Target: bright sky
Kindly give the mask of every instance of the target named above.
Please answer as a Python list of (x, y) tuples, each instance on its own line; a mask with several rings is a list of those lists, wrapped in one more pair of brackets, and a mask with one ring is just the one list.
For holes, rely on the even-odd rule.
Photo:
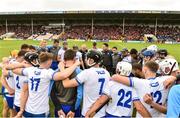
[(8, 12), (27, 11), (61, 11), (80, 10), (160, 10), (165, 11), (163, 10), (170, 11), (180, 11), (180, 0), (0, 0), (0, 12)]

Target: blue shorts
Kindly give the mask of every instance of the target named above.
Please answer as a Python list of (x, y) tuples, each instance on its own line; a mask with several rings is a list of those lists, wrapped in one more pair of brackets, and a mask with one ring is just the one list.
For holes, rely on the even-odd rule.
[(20, 111), (20, 107), (19, 107), (15, 105), (14, 106), (14, 110), (15, 108), (16, 112), (19, 112)]
[(5, 89), (2, 85), (1, 92), (3, 97), (5, 96), (3, 94)]
[[(71, 111), (72, 106), (68, 105), (61, 105), (62, 107), (63, 112), (67, 115), (69, 111)], [(55, 110), (55, 117), (59, 117), (58, 114), (58, 110), (56, 108)]]
[[(62, 109), (65, 114), (67, 115), (70, 110), (71, 112), (71, 110), (73, 106), (67, 105), (62, 105)], [(81, 117), (81, 108), (79, 106), (79, 108), (75, 110), (75, 117)], [(56, 108), (54, 112), (55, 112), (55, 117), (59, 117), (58, 114), (58, 110)]]
[(108, 118), (131, 118), (131, 116), (115, 116), (108, 113), (107, 112), (105, 117)]
[(58, 69), (58, 66), (59, 62), (55, 61), (53, 61), (50, 68), (54, 70)]
[(49, 113), (38, 114), (34, 114), (24, 111), (23, 115), (25, 118), (32, 117), (36, 118), (45, 117), (47, 118), (51, 116), (50, 115)]
[(9, 108), (12, 109), (13, 109), (14, 101), (14, 97), (10, 97), (6, 95), (4, 95), (5, 99), (7, 102)]
[(75, 111), (75, 117), (81, 117), (81, 107), (79, 106)]

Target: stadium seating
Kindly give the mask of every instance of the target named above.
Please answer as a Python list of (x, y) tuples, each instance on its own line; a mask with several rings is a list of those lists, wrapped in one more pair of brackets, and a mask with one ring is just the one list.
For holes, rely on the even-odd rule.
[[(31, 28), (30, 26), (20, 25), (12, 25), (8, 26), (8, 32), (14, 32), (15, 34), (14, 38), (29, 39), (34, 39), (38, 40), (45, 39), (59, 39), (57, 38), (66, 39), (68, 38), (73, 39), (83, 39), (88, 40), (86, 39), (105, 40), (117, 40), (122, 39), (123, 36), (126, 40), (143, 40), (144, 33), (145, 34), (155, 34), (155, 30), (154, 26), (134, 25), (135, 24), (127, 25), (124, 27), (124, 35), (123, 32), (123, 27), (121, 26), (116, 25), (100, 24), (96, 24), (93, 29), (93, 35), (92, 32), (92, 27), (89, 25), (81, 25), (75, 24), (77, 25), (70, 25), (65, 26), (65, 32), (62, 32), (62, 29), (58, 28), (50, 28), (46, 29), (47, 26), (37, 25), (39, 26), (34, 26), (33, 30), (33, 36), (32, 33)], [(173, 40), (176, 41), (180, 41), (180, 29), (179, 27), (165, 26), (157, 27), (156, 37), (161, 41), (169, 41)], [(6, 30), (5, 26), (1, 26), (0, 29), (0, 36), (6, 34)]]

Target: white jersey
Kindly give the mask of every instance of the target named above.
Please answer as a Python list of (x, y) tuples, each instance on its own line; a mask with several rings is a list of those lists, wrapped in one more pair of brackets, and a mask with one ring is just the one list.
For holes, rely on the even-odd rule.
[(133, 106), (133, 101), (135, 101), (139, 100), (139, 97), (138, 97), (136, 92), (135, 89), (124, 85), (120, 83), (118, 83), (114, 81), (109, 81), (107, 85), (107, 87), (106, 85), (103, 93), (109, 96), (111, 99), (107, 106), (106, 111), (107, 113), (111, 115), (120, 117), (125, 116), (130, 116), (130, 117), (132, 116)]
[[(162, 116), (162, 113), (161, 113), (149, 105), (144, 102), (143, 98), (146, 93), (147, 95), (147, 93), (152, 95), (154, 101), (159, 104), (163, 105), (166, 104), (167, 100), (168, 92), (169, 90), (164, 88), (163, 82), (171, 76), (162, 76), (160, 77), (152, 78), (148, 79), (144, 79), (134, 78), (136, 77), (130, 78), (130, 80), (131, 86), (135, 88), (137, 92), (138, 96), (139, 96), (142, 103), (150, 113), (152, 116), (153, 117), (158, 117)], [(141, 116), (138, 112), (136, 116), (137, 117), (141, 117)]]
[[(14, 74), (12, 71), (9, 71), (9, 76), (13, 77), (11, 78), (13, 82), (14, 86), (13, 84), (15, 90), (14, 101), (14, 105), (18, 106), (19, 108), (20, 106), (20, 96), (24, 82), (25, 80), (26, 82), (27, 78), (26, 76), (22, 76)], [(18, 62), (13, 62), (16, 63), (20, 63)]]
[[(104, 86), (108, 83), (110, 76), (109, 72), (102, 68), (96, 68), (92, 67), (89, 69), (87, 69), (83, 71), (77, 75), (76, 79), (79, 84), (83, 84), (83, 100), (82, 115), (85, 116), (86, 112), (89, 110), (92, 105), (100, 96), (104, 90)], [(105, 116), (105, 107), (104, 107), (93, 117), (101, 117)]]
[(52, 69), (43, 69), (35, 67), (28, 67), (30, 68), (25, 68), (22, 72), (22, 74), (28, 77), (27, 81), (25, 82), (28, 82), (28, 88), (29, 94), (25, 109), (25, 111), (26, 111), (33, 114), (40, 114), (49, 112), (49, 98), (48, 93), (50, 85), (50, 80), (53, 78), (54, 72)]
[(131, 56), (127, 56), (123, 58), (122, 61), (125, 62), (131, 63), (132, 61), (132, 60)]
[[(8, 71), (8, 76), (5, 78), (7, 83), (11, 89), (15, 89), (15, 80), (14, 82), (12, 71)], [(15, 59), (11, 59), (9, 63), (9, 64), (16, 63), (17, 63)], [(10, 95), (8, 94), (5, 96), (14, 97), (14, 95)], [(3, 92), (8, 93), (8, 91), (5, 87), (5, 91)]]
[(27, 76), (21, 76), (14, 74), (13, 75), (15, 83), (15, 94), (14, 98), (15, 96), (14, 101), (14, 105), (18, 106), (19, 108), (20, 106), (20, 101), (21, 93), (23, 86), (24, 82), (28, 81), (27, 80)]
[(64, 60), (64, 55), (65, 51), (62, 47), (58, 52), (58, 56), (62, 59), (60, 60)]
[(76, 53), (76, 57), (75, 58), (80, 61), (82, 58), (82, 53), (78, 51)]
[[(10, 88), (15, 89), (15, 80), (14, 82), (12, 71), (8, 71), (8, 77), (6, 77), (6, 80)], [(17, 63), (15, 59), (11, 59), (9, 63), (11, 64), (18, 63), (18, 61)]]
[[(12, 72), (10, 71), (9, 70), (8, 75), (5, 79), (8, 85), (11, 89), (15, 89), (15, 82), (13, 78)], [(7, 95), (5, 96), (14, 97), (14, 95), (5, 94)], [(8, 90), (5, 88), (4, 92), (7, 93), (8, 93)]]
[(14, 82), (12, 71), (8, 71), (8, 76), (5, 78), (7, 83), (11, 89), (15, 89), (15, 80)]

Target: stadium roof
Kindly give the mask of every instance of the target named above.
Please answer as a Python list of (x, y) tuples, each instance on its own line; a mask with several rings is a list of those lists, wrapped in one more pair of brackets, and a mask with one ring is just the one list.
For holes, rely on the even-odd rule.
[(0, 12), (0, 15), (11, 15), (26, 14), (67, 14), (71, 13), (76, 14), (86, 13), (90, 14), (103, 13), (130, 13), (134, 14), (132, 13), (141, 14), (143, 13), (146, 14), (144, 13), (149, 14), (155, 14), (153, 13), (158, 14), (180, 14), (180, 11), (167, 11), (151, 10), (91, 10), (93, 11), (87, 10), (81, 10), (79, 11), (35, 11), (19, 12)]
[(170, 11), (180, 11), (180, 6), (179, 8), (180, 0), (1, 0), (0, 3), (0, 12), (7, 12), (26, 11), (30, 12), (33, 11), (75, 11), (92, 10), (96, 11), (99, 10), (151, 10)]
[(154, 11), (140, 10), (142, 11), (136, 10), (132, 11), (124, 10), (113, 10), (111, 11), (107, 10), (103, 11), (99, 10), (101, 11), (47, 11), (39, 12), (41, 11), (33, 12), (4, 12), (0, 14), (0, 23), (3, 24), (4, 24), (6, 19), (7, 19), (9, 24), (10, 23), (26, 22), (30, 23), (30, 20), (38, 21), (43, 22), (54, 22), (58, 23), (62, 21), (62, 19), (67, 20), (65, 21), (71, 20), (72, 23), (72, 20), (90, 20), (90, 23), (92, 18), (97, 21), (98, 20), (119, 20), (116, 22), (121, 22), (123, 18), (125, 18), (127, 22), (133, 22), (140, 22), (144, 23), (144, 21), (151, 23), (154, 23), (157, 18), (159, 22), (159, 23), (168, 24), (180, 24), (180, 11)]

